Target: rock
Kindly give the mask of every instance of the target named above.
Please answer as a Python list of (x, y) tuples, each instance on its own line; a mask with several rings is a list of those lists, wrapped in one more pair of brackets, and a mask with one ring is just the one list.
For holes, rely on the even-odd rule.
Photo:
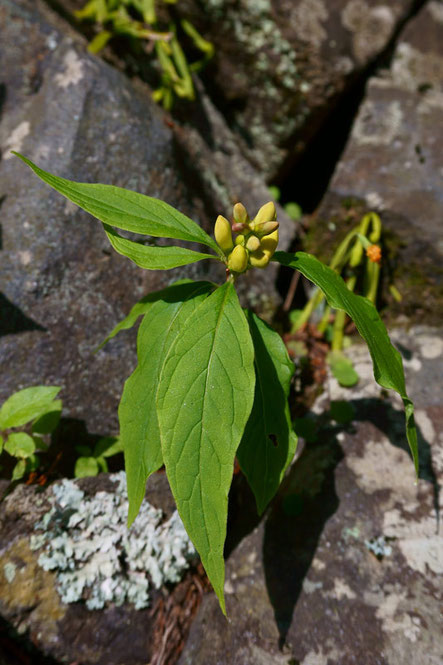
[(443, 310), (443, 237), (442, 228), (443, 206), (443, 45), (443, 17), (440, 2), (428, 2), (400, 35), (389, 70), (382, 70), (369, 80), (365, 97), (358, 114), (348, 143), (335, 172), (324, 200), (319, 209), (314, 233), (319, 235), (318, 244), (325, 243), (326, 222), (333, 220), (338, 228), (349, 223), (351, 213), (359, 215), (367, 209), (379, 211), (387, 234), (386, 240), (387, 260), (384, 264), (403, 296), (403, 302), (398, 306), (392, 298), (388, 301), (394, 313), (402, 312), (421, 321), (425, 315), (427, 323), (441, 321)]
[(204, 71), (203, 78), (217, 106), (225, 112), (244, 152), (255, 166), (265, 173), (269, 181), (295, 161), (342, 94), (352, 85), (370, 63), (385, 50), (395, 32), (411, 11), (415, 3), (411, 0), (382, 3), (375, 0), (337, 0), (330, 2), (318, 0), (242, 0), (236, 3), (232, 0), (182, 0), (176, 9), (187, 18), (214, 44), (215, 54), (212, 64)]
[[(2, 542), (0, 549), (0, 614), (21, 637), (21, 648), (29, 641), (38, 654), (64, 662), (80, 662), (86, 665), (141, 665), (165, 654), (170, 658), (179, 648), (200, 598), (200, 592), (195, 579), (195, 569), (188, 569), (193, 550), (175, 511), (165, 474), (152, 476), (147, 496), (151, 504), (144, 502), (141, 513), (129, 532), (126, 527), (127, 504), (124, 475), (120, 473), (75, 481), (61, 481), (42, 491), (28, 486), (19, 486), (2, 504), (0, 511)], [(170, 637), (166, 651), (162, 639), (165, 629)]]
[[(165, 115), (151, 100), (149, 88), (132, 84), (125, 76), (85, 51), (85, 42), (42, 2), (0, 0), (0, 69), (2, 73), (0, 143), (2, 153), (0, 198), (2, 231), (0, 273), (1, 308), (0, 355), (3, 369), (0, 402), (20, 387), (41, 383), (61, 385), (66, 415), (91, 432), (103, 434), (117, 430), (117, 406), (123, 383), (135, 365), (135, 333), (125, 333), (94, 356), (93, 350), (140, 297), (182, 277), (225, 279), (222, 268), (200, 264), (166, 273), (143, 271), (112, 251), (98, 223), (38, 180), (10, 151), (19, 150), (43, 167), (69, 179), (116, 184), (161, 198), (192, 217), (211, 231), (216, 212), (230, 213), (217, 205), (234, 202), (243, 193), (233, 189), (233, 178), (225, 183), (220, 170), (211, 172), (210, 160), (206, 154), (204, 178), (194, 178)], [(265, 185), (245, 162), (243, 186), (250, 182), (245, 197), (252, 204), (269, 196)], [(274, 284), (275, 270), (263, 284), (259, 275), (257, 290), (274, 304), (279, 300)], [(224, 195), (206, 206), (218, 186)], [(203, 186), (212, 179), (213, 188)], [(224, 172), (229, 173), (225, 159)]]
[[(407, 333), (398, 330), (392, 336), (404, 355), (409, 393), (415, 401), (420, 443), (420, 481), (415, 487), (413, 468), (404, 435), (404, 418), (398, 398), (390, 393), (387, 399), (373, 380), (370, 359), (365, 347), (357, 345), (350, 350), (361, 381), (353, 391), (340, 388), (332, 377), (309, 416), (316, 422), (318, 441), (307, 445), (299, 461), (293, 466), (281, 490), (261, 524), (240, 543), (227, 562), (226, 594), (229, 623), (224, 619), (213, 596), (205, 597), (178, 665), (197, 665), (210, 662), (220, 665), (291, 665), (352, 665), (363, 662), (369, 665), (402, 665), (414, 655), (414, 662), (424, 665), (439, 663), (442, 657), (438, 606), (441, 601), (441, 583), (443, 543), (439, 524), (441, 505), (438, 489), (443, 475), (442, 437), (443, 391), (438, 377), (443, 369), (443, 330), (416, 326)], [(346, 427), (340, 426), (328, 416), (330, 401), (344, 400), (354, 408), (354, 420)]]

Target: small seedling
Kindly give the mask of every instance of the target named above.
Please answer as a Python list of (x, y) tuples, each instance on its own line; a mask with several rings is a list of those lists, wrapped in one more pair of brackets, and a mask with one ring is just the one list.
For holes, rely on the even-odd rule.
[[(324, 293), (331, 307), (343, 310), (352, 318), (370, 350), (376, 382), (399, 393), (406, 411), (406, 433), (418, 474), (417, 438), (413, 415), (413, 405), (406, 392), (401, 355), (391, 344), (386, 330), (371, 300), (354, 294), (337, 273), (308, 254), (277, 251), (278, 225), (274, 203), (266, 203), (252, 219), (242, 203), (235, 204), (231, 221), (220, 215), (215, 223), (214, 240), (200, 226), (165, 202), (131, 191), (107, 185), (77, 183), (52, 175), (18, 155), (43, 181), (103, 222), (104, 231), (115, 250), (145, 269), (170, 269), (205, 259), (214, 260), (222, 266), (227, 280), (220, 285), (205, 281), (182, 280), (141, 300), (111, 335), (132, 325), (143, 314), (137, 341), (138, 364), (124, 386), (119, 409), (120, 435), (125, 457), (129, 503), (129, 525), (135, 519), (144, 496), (147, 478), (164, 464), (181, 519), (201, 559), (225, 613), (223, 550), (227, 525), (228, 497), (236, 456), (255, 496), (258, 512), (262, 513), (276, 492), (295, 451), (298, 440), (292, 426), (287, 399), (294, 368), (280, 336), (253, 312), (241, 309), (235, 285), (249, 269), (265, 269), (271, 261), (300, 271)], [(162, 237), (200, 244), (207, 248), (203, 253), (176, 245), (162, 246), (146, 245), (121, 236), (114, 228), (155, 238)]]
[[(61, 387), (51, 386), (35, 386), (23, 389), (10, 396), (3, 404), (0, 409), (0, 452), (4, 451), (17, 460), (12, 472), (12, 480), (18, 480), (22, 478), (28, 473), (33, 471), (39, 466), (38, 452), (47, 450), (47, 444), (42, 437), (52, 433), (58, 425), (62, 408), (62, 401), (55, 399)], [(28, 428), (28, 432), (16, 430), (24, 427)]]
[(85, 445), (76, 446), (76, 452), (80, 455), (75, 463), (74, 476), (77, 478), (95, 476), (102, 472), (107, 473), (109, 470), (107, 462), (107, 458), (123, 452), (123, 449), (119, 437), (103, 437), (98, 441), (93, 449)]

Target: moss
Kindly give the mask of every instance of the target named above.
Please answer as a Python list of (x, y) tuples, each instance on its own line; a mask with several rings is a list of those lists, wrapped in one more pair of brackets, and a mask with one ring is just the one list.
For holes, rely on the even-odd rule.
[[(57, 622), (63, 618), (66, 611), (62, 604), (55, 587), (55, 576), (50, 572), (43, 570), (38, 564), (36, 554), (31, 551), (28, 539), (24, 537), (16, 540), (4, 553), (0, 558), (0, 585), (2, 589), (2, 602), (6, 607), (8, 616), (22, 615), (27, 617), (20, 626), (20, 632), (25, 632), (30, 624), (37, 622), (40, 627), (40, 631), (44, 631), (49, 642), (57, 636)], [(14, 577), (8, 573), (14, 566)]]

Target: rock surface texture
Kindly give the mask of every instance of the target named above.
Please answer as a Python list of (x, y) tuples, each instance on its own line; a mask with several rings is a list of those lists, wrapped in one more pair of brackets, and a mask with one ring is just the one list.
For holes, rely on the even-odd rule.
[[(59, 481), (43, 491), (32, 487), (20, 486), (2, 502), (0, 513), (2, 540), (0, 547), (0, 612), (17, 634), (40, 654), (60, 662), (80, 662), (86, 665), (144, 665), (149, 661), (162, 663), (179, 649), (200, 596), (201, 583), (195, 581), (195, 570), (184, 565), (175, 580), (176, 584), (166, 587), (165, 583), (180, 559), (177, 547), (187, 549), (189, 541), (177, 516), (165, 475), (158, 474), (151, 478), (148, 494), (150, 505), (145, 502), (139, 516), (141, 532), (135, 524), (128, 533), (126, 526), (127, 503), (122, 473), (74, 481)], [(153, 565), (147, 578), (145, 561), (138, 571), (129, 569), (147, 555)], [(169, 637), (167, 646), (162, 639), (166, 629)], [(149, 593), (149, 607), (143, 592), (142, 587)], [(73, 602), (78, 591), (84, 600)], [(126, 600), (116, 598), (123, 590)], [(168, 525), (174, 525), (168, 536)]]
[(389, 69), (381, 71), (368, 82), (366, 94), (353, 127), (349, 141), (334, 174), (327, 194), (318, 213), (318, 219), (327, 221), (333, 219), (338, 224), (348, 216), (350, 203), (360, 201), (364, 208), (380, 212), (384, 226), (391, 233), (396, 265), (391, 266), (397, 283), (405, 301), (397, 308), (412, 315), (440, 318), (443, 314), (443, 106), (443, 10), (441, 2), (431, 1), (426, 4), (400, 35)]
[(248, 158), (271, 179), (287, 163), (293, 161), (331, 110), (337, 99), (374, 59), (384, 51), (401, 22), (407, 17), (415, 3), (411, 0), (386, 3), (374, 0), (244, 0), (182, 0), (177, 9), (188, 17), (216, 47), (213, 65), (206, 70), (204, 77), (218, 106), (224, 108)]
[[(228, 560), (226, 588), (229, 623), (222, 617), (214, 597), (207, 596), (191, 629), (190, 638), (180, 660), (180, 665), (211, 663), (231, 665), (355, 665), (401, 665), (412, 660), (420, 665), (436, 665), (443, 660), (439, 606), (442, 600), (443, 542), (441, 531), (441, 499), (439, 495), (443, 472), (442, 413), (443, 395), (440, 377), (443, 370), (442, 330), (416, 327), (407, 333), (398, 331), (392, 338), (404, 352), (409, 391), (417, 406), (416, 418), (420, 436), (421, 466), (419, 485), (415, 486), (412, 463), (406, 448), (400, 402), (392, 395), (383, 398), (373, 379), (369, 357), (364, 347), (354, 346), (351, 351), (361, 381), (353, 392), (340, 388), (332, 378), (310, 414), (318, 429), (317, 443), (310, 443), (289, 474), (282, 490), (261, 525), (243, 540)], [(355, 412), (352, 424), (344, 428), (327, 416), (331, 401), (349, 400)]]
[[(215, 213), (229, 214), (229, 208), (216, 209), (218, 205), (232, 205), (239, 197), (253, 207), (269, 199), (265, 184), (238, 153), (235, 165), (244, 177), (236, 190), (226, 157), (222, 172), (212, 170), (209, 156), (197, 163), (205, 179), (193, 175), (188, 164), (197, 160), (192, 153), (186, 156), (165, 120), (162, 110), (151, 101), (149, 89), (134, 86), (120, 73), (86, 52), (84, 41), (41, 2), (0, 0), (0, 96), (2, 105), (0, 123), (0, 203), (1, 207), (0, 284), (1, 301), (0, 355), (2, 368), (0, 402), (20, 387), (44, 383), (64, 386), (62, 396), (69, 416), (85, 423), (89, 432), (106, 433), (117, 430), (117, 406), (123, 383), (135, 364), (135, 336), (127, 333), (93, 356), (93, 350), (140, 297), (184, 276), (224, 279), (222, 266), (209, 275), (207, 264), (165, 272), (145, 272), (111, 250), (99, 223), (38, 180), (10, 151), (19, 150), (42, 167), (73, 180), (113, 184), (161, 198), (203, 224), (211, 233)], [(275, 303), (278, 297), (270, 273), (265, 284), (259, 280), (254, 292), (264, 294)], [(287, 219), (286, 244), (290, 239), (294, 225)], [(182, 131), (182, 142), (190, 146), (191, 142)]]

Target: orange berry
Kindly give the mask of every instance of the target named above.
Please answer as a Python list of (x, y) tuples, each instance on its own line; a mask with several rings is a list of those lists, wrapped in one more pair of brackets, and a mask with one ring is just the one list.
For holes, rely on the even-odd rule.
[(381, 248), (377, 245), (374, 244), (369, 246), (366, 250), (366, 254), (370, 261), (376, 263), (380, 263), (381, 261), (382, 255)]

